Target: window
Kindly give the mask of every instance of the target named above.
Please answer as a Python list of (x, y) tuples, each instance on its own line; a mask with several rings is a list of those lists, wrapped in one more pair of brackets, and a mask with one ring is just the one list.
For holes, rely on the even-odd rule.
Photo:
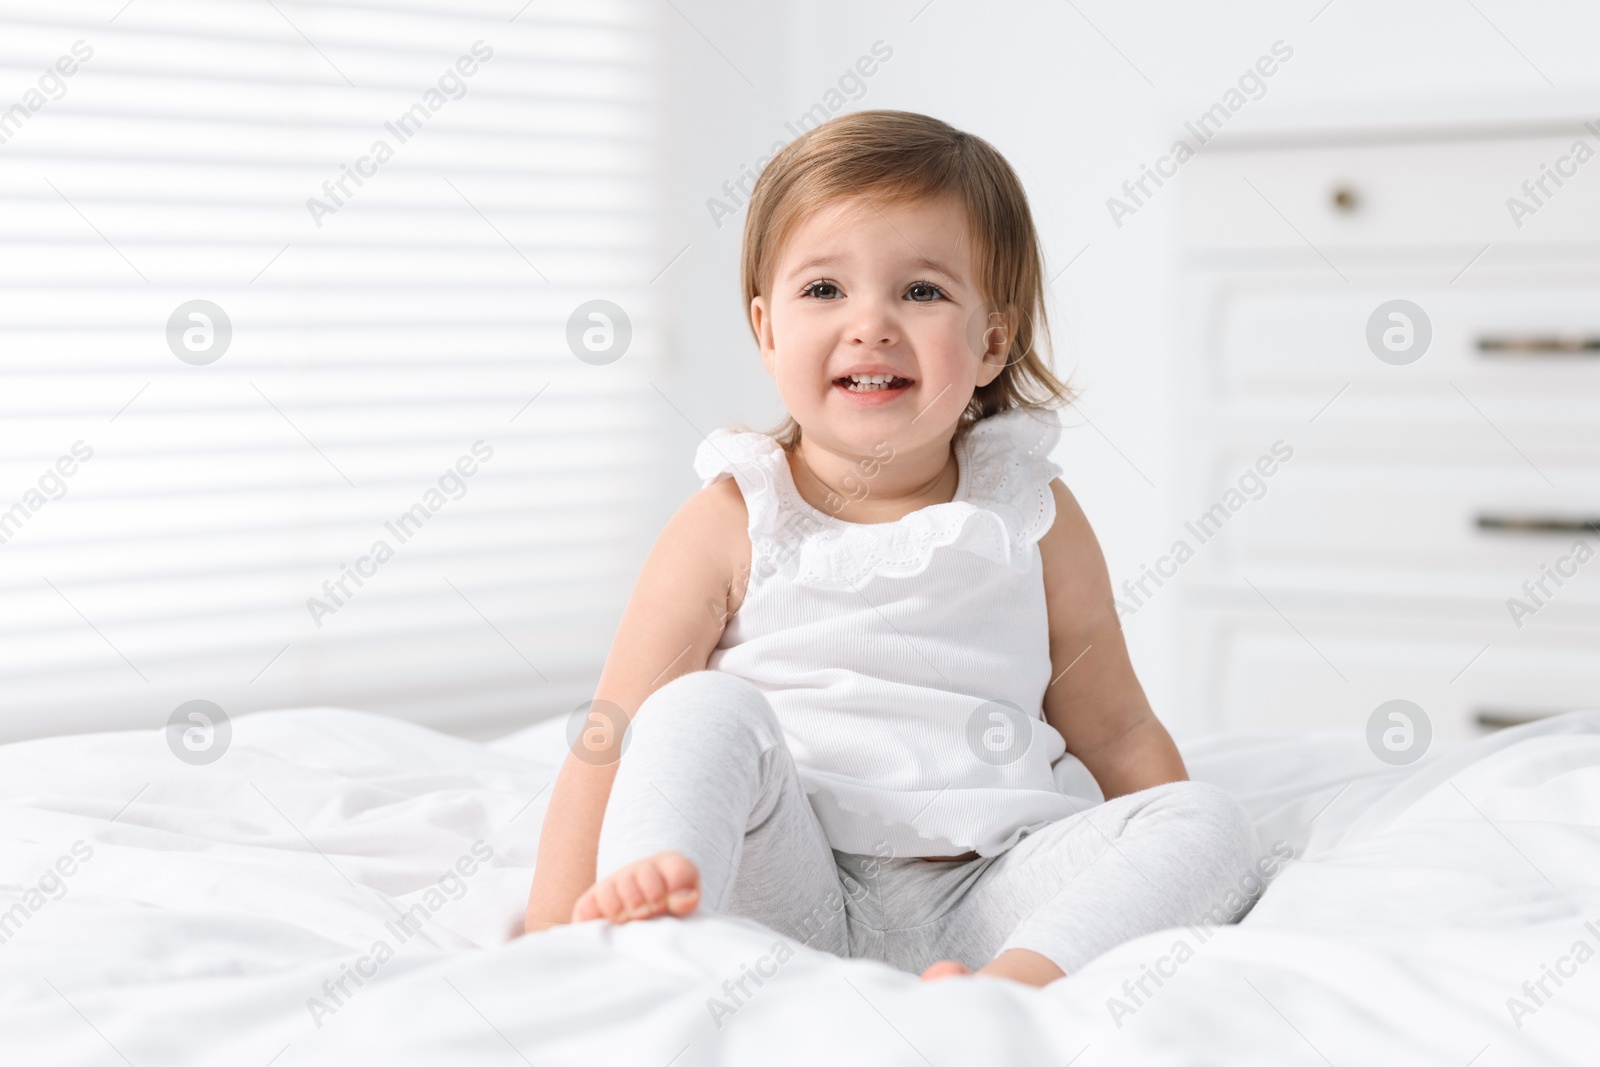
[(25, 3), (0, 16), (0, 643), (0, 737), (162, 725), (180, 702), (207, 698), (233, 714), (270, 707), (338, 705), (384, 712), (467, 733), (493, 733), (587, 700), (644, 547), (639, 515), (653, 504), (654, 451), (668, 409), (639, 372), (656, 359), (648, 281), (658, 258), (652, 228), (653, 37), (646, 7), (631, 3), (324, 3), (133, 3), (124, 8)]

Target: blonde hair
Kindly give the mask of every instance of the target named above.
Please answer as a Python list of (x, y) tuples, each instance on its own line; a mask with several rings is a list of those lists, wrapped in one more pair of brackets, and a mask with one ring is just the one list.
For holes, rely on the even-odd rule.
[[(953, 197), (964, 207), (969, 220), (979, 292), (992, 312), (1000, 313), (1011, 339), (1006, 365), (992, 382), (976, 389), (957, 425), (958, 438), (981, 420), (1011, 408), (1051, 409), (1071, 402), (1073, 391), (1054, 374), (1049, 356), (1039, 350), (1049, 342), (1041, 252), (1024, 190), (1013, 169), (990, 143), (929, 116), (904, 111), (870, 110), (839, 116), (803, 134), (776, 154), (762, 171), (752, 193), (743, 236), (741, 275), (746, 315), (754, 298), (769, 292), (778, 253), (799, 222), (825, 205), (852, 198), (901, 202)], [(800, 440), (800, 425), (790, 416), (769, 433), (787, 450)]]

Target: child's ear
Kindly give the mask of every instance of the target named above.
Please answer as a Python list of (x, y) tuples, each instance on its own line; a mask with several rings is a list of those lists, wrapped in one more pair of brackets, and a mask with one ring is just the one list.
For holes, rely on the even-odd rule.
[(991, 384), (1005, 368), (1013, 355), (1013, 345), (1017, 324), (1015, 309), (1008, 306), (1003, 312), (985, 305), (975, 313), (969, 326), (969, 339), (975, 352), (982, 359), (976, 378), (976, 386), (981, 387)]
[(770, 313), (764, 296), (758, 295), (752, 299), (750, 310), (750, 322), (757, 341), (763, 363), (769, 374), (775, 374), (774, 363), (776, 357)]

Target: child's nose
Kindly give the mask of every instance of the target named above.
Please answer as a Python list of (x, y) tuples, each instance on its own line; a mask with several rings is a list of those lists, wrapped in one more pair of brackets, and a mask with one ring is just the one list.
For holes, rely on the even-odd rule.
[(887, 309), (879, 305), (871, 305), (861, 310), (860, 316), (852, 325), (849, 336), (853, 343), (871, 346), (883, 346), (895, 343), (898, 338), (899, 332), (892, 315)]

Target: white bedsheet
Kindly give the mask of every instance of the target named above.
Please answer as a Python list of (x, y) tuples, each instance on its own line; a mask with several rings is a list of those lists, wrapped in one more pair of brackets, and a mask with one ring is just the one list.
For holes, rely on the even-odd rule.
[[(175, 759), (157, 730), (47, 739), (0, 746), (0, 1064), (172, 1065), (425, 1064), (939, 1064), (1439, 1064), (1454, 1067), (1600, 1062), (1600, 958), (1575, 961), (1576, 942), (1600, 952), (1600, 712), (1577, 713), (1432, 753), (1414, 768), (1385, 768), (1355, 735), (1218, 737), (1185, 747), (1192, 774), (1233, 789), (1255, 817), (1264, 844), (1296, 853), (1244, 923), (1210, 932), (1167, 931), (1125, 945), (1043, 992), (981, 978), (926, 984), (874, 962), (842, 960), (803, 948), (736, 1006), (722, 988), (770, 953), (777, 936), (749, 922), (701, 917), (609, 928), (593, 923), (514, 941), (561, 740), (557, 722), (486, 747), (371, 714), (313, 708), (237, 718), (231, 748), (217, 764), (194, 768)], [(336, 1000), (323, 987), (357, 965), (372, 976)], [(397, 911), (420, 905), (426, 920), (412, 936), (395, 926)], [(738, 1008), (714, 1020), (708, 997)], [(1522, 984), (1543, 980), (1548, 995), (1534, 1000)], [(1545, 967), (1573, 972), (1558, 986)]]

